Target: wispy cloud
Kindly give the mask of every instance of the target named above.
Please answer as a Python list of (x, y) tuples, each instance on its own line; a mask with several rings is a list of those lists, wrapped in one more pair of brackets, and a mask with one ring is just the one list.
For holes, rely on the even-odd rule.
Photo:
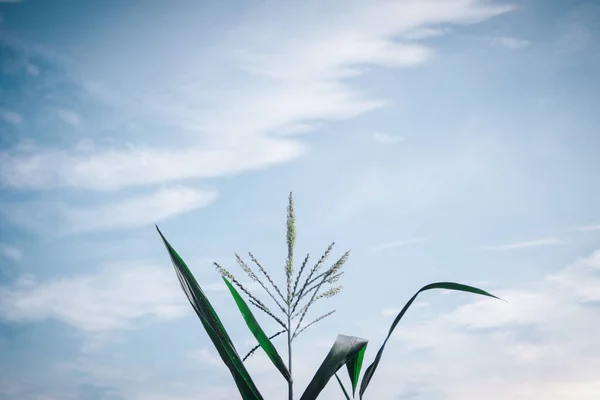
[(4, 243), (0, 243), (0, 255), (1, 255), (14, 261), (19, 261), (22, 257), (22, 253), (20, 249), (14, 246)]
[(0, 153), (0, 164), (4, 167), (0, 173), (0, 181), (5, 185), (20, 188), (36, 188), (69, 187), (97, 190), (115, 190), (129, 186), (153, 184), (190, 178), (209, 178), (236, 173), (245, 170), (260, 169), (296, 158), (303, 153), (305, 147), (295, 141), (269, 139), (265, 138), (252, 141), (241, 140), (226, 146), (218, 145), (192, 146), (188, 148), (167, 150), (147, 147), (113, 150), (102, 150), (89, 154), (82, 154), (77, 148), (67, 152), (56, 151), (8, 152)]
[(22, 119), (21, 115), (16, 112), (8, 110), (0, 110), (0, 116), (3, 121), (14, 126), (18, 126), (22, 123)]
[(541, 239), (506, 244), (494, 245), (483, 246), (483, 250), (498, 251), (518, 249), (522, 249), (536, 247), (550, 246), (564, 244), (564, 242), (556, 238), (545, 238)]
[(429, 239), (425, 238), (414, 238), (412, 239), (395, 241), (382, 243), (372, 247), (372, 251), (377, 252), (394, 248), (401, 247), (426, 241)]
[(53, 230), (65, 234), (107, 230), (130, 229), (153, 224), (174, 216), (200, 208), (210, 204), (218, 197), (215, 190), (200, 190), (184, 187), (174, 187), (161, 189), (150, 194), (127, 197), (121, 200), (97, 205), (80, 206), (68, 205), (64, 203), (41, 203), (37, 202), (16, 204), (10, 203), (3, 204), (3, 213), (6, 218), (23, 227), (41, 233), (47, 233), (47, 227), (51, 225)]
[[(304, 154), (305, 147), (301, 142), (270, 137), (273, 133), (308, 122), (347, 119), (385, 105), (385, 100), (368, 97), (346, 78), (366, 74), (364, 66), (409, 67), (424, 63), (432, 57), (434, 50), (421, 44), (402, 40), (419, 29), (441, 24), (473, 24), (510, 11), (513, 7), (476, 1), (444, 0), (397, 2), (380, 1), (343, 3), (344, 12), (340, 14), (338, 6), (311, 9), (300, 2), (258, 7), (228, 35), (218, 38), (210, 54), (184, 50), (176, 57), (155, 58), (155, 52), (172, 53), (172, 46), (165, 43), (187, 43), (176, 30), (156, 42), (157, 49), (150, 54), (140, 51), (148, 40), (147, 35), (134, 34), (114, 40), (123, 44), (106, 53), (100, 42), (90, 41), (76, 59), (69, 63), (71, 75), (86, 93), (121, 110), (120, 120), (150, 114), (163, 125), (168, 127), (172, 145), (165, 147), (141, 146), (133, 150), (124, 150), (122, 146), (101, 150), (89, 155), (78, 155), (71, 149), (41, 148), (29, 153), (4, 151), (0, 155), (0, 181), (3, 185), (24, 188), (71, 187), (106, 190), (138, 185), (162, 183), (187, 178), (217, 177), (262, 168), (293, 160)], [(136, 77), (136, 71), (144, 71), (143, 76), (156, 72), (164, 78), (149, 90), (146, 79)], [(286, 26), (285, 35), (272, 23), (271, 16), (275, 8), (280, 23)], [(160, 72), (176, 68), (180, 73), (166, 76)], [(227, 68), (232, 64), (240, 67), (235, 72)], [(181, 23), (196, 24), (185, 18)], [(195, 68), (202, 61), (204, 69)], [(310, 27), (302, 21), (312, 20)]]
[(80, 115), (75, 112), (71, 110), (65, 109), (59, 109), (56, 111), (60, 119), (67, 124), (73, 126), (77, 126), (80, 124), (81, 120)]
[(398, 135), (394, 135), (386, 133), (378, 132), (376, 132), (372, 134), (373, 139), (378, 142), (384, 144), (392, 144), (399, 143), (405, 141), (403, 140), (405, 139)]
[(505, 37), (502, 36), (498, 37), (488, 37), (487, 39), (490, 44), (494, 46), (504, 47), (510, 49), (516, 50), (525, 48), (531, 45), (531, 42), (526, 40), (512, 37)]
[[(378, 370), (381, 386), (368, 389), (372, 397), (389, 398), (400, 390), (397, 380), (402, 378), (406, 389), (422, 390), (422, 395), (447, 399), (474, 399), (483, 397), (493, 400), (515, 399), (520, 400), (541, 399), (551, 397), (592, 399), (600, 394), (600, 386), (593, 372), (599, 367), (600, 337), (586, 333), (600, 328), (597, 318), (597, 307), (589, 301), (598, 301), (600, 290), (600, 252), (596, 252), (579, 260), (557, 272), (538, 281), (529, 282), (510, 290), (491, 290), (508, 302), (473, 296), (471, 301), (433, 319), (407, 319), (402, 329), (396, 329), (387, 348), (386, 359), (401, 357), (407, 362), (393, 368)], [(386, 334), (390, 317), (380, 329)], [(430, 382), (424, 389), (420, 382)], [(435, 360), (435, 368), (431, 367), (431, 360)], [(433, 293), (426, 296), (436, 297)]]
[(445, 35), (451, 33), (453, 29), (447, 28), (434, 28), (428, 27), (426, 28), (420, 28), (413, 31), (408, 34), (406, 38), (413, 40), (425, 39), (437, 37)]
[(596, 225), (592, 225), (576, 226), (569, 228), (569, 230), (574, 231), (588, 232), (595, 231), (600, 231), (600, 224)]
[[(108, 266), (98, 273), (77, 275), (69, 277), (55, 278), (41, 282), (32, 276), (27, 276), (9, 286), (0, 286), (0, 319), (4, 321), (21, 322), (43, 321), (49, 319), (57, 319), (71, 326), (90, 333), (99, 333), (132, 328), (137, 320), (144, 317), (166, 320), (181, 317), (189, 311), (189, 305), (184, 301), (172, 270), (138, 262), (125, 262)], [(144, 290), (134, 290), (143, 286)]]
[(217, 197), (216, 191), (203, 191), (184, 187), (163, 189), (149, 195), (130, 198), (116, 203), (102, 205), (98, 207), (86, 209), (73, 209), (65, 210), (65, 217), (67, 225), (71, 227), (73, 231), (81, 231), (136, 228), (154, 223), (207, 205), (213, 202)]

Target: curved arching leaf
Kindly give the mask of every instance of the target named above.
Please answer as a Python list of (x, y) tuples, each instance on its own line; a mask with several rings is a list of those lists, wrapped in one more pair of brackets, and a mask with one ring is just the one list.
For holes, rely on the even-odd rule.
[(241, 395), (243, 400), (263, 400), (263, 398), (252, 380), (223, 325), (208, 299), (198, 284), (190, 270), (182, 259), (168, 242), (156, 225), (156, 228), (162, 239), (166, 247), (183, 290), (196, 313), (200, 319), (206, 331), (216, 348), (221, 358), (230, 371)]
[(258, 342), (260, 346), (271, 360), (276, 367), (289, 383), (291, 380), (291, 375), (282, 359), (276, 349), (255, 318), (247, 304), (234, 287), (224, 276), (223, 279), (230, 291), (248, 327)]
[(360, 338), (342, 335), (339, 334), (331, 349), (301, 397), (300, 400), (315, 400), (331, 378), (336, 372), (348, 362), (356, 357), (366, 346), (368, 341)]
[(433, 289), (442, 289), (466, 292), (492, 297), (498, 299), (499, 298), (487, 292), (475, 287), (451, 282), (440, 282), (427, 285), (421, 288), (407, 303), (396, 317), (390, 328), (387, 336), (377, 354), (373, 363), (366, 370), (362, 380), (359, 395), (361, 400), (381, 359), (383, 351), (388, 340), (401, 319), (421, 292)]

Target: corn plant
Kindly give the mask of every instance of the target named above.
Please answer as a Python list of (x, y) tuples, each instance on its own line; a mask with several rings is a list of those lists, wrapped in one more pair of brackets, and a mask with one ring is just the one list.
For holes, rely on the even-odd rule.
[[(308, 323), (302, 324), (309, 309), (319, 300), (333, 297), (340, 292), (342, 286), (331, 286), (343, 276), (341, 270), (349, 255), (349, 250), (324, 271), (320, 272), (333, 248), (333, 242), (312, 267), (307, 270), (309, 255), (304, 258), (297, 273), (294, 277), (295, 218), (293, 198), (290, 192), (287, 211), (287, 256), (285, 264), (286, 290), (282, 291), (252, 253), (248, 253), (251, 261), (267, 281), (262, 281), (254, 270), (236, 253), (236, 261), (253, 282), (257, 282), (278, 309), (274, 312), (249, 290), (229, 271), (217, 263), (213, 263), (231, 294), (249, 329), (259, 343), (243, 357), (239, 355), (228, 334), (211, 304), (185, 263), (156, 226), (169, 254), (182, 288), (223, 361), (230, 371), (243, 400), (263, 400), (262, 396), (244, 366), (244, 361), (261, 347), (288, 384), (288, 399), (293, 400), (292, 355), (292, 343), (304, 330), (333, 314), (334, 310), (322, 315)], [(346, 366), (349, 375), (353, 397), (355, 396), (368, 340), (339, 334), (332, 347), (299, 400), (315, 400), (332, 377), (336, 378), (346, 399), (350, 400), (350, 395), (337, 374), (339, 369)], [(443, 289), (467, 292), (497, 298), (489, 293), (474, 287), (451, 282), (439, 282), (424, 286), (410, 299), (394, 320), (384, 341), (373, 361), (365, 371), (358, 394), (361, 400), (381, 360), (385, 345), (401, 319), (421, 292), (433, 289)], [(246, 295), (249, 303), (275, 321), (282, 329), (268, 337), (236, 287)], [(288, 363), (284, 362), (271, 340), (284, 333), (287, 337)], [(299, 284), (306, 269), (306, 278)]]

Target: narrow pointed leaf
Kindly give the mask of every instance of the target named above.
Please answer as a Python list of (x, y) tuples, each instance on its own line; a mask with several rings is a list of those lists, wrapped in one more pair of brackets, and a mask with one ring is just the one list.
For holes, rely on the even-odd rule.
[(276, 349), (255, 318), (247, 304), (234, 287), (224, 276), (223, 278), (233, 297), (248, 327), (258, 342), (260, 346), (271, 360), (276, 367), (288, 382), (291, 380), (291, 376), (284, 362), (278, 353)]
[(341, 388), (347, 400), (351, 400), (350, 396), (349, 395), (339, 377), (336, 373), (335, 376), (335, 377)]
[(334, 374), (349, 361), (356, 357), (358, 353), (366, 347), (368, 341), (364, 339), (342, 335), (339, 334), (335, 342), (303, 394), (299, 400), (315, 400)]
[(168, 252), (181, 285), (181, 286), (194, 310), (200, 319), (207, 333), (215, 346), (222, 360), (226, 365), (230, 371), (241, 395), (243, 400), (264, 400), (251, 378), (233, 344), (221, 321), (204, 293), (198, 284), (193, 275), (185, 263), (162, 234), (158, 227), (156, 227)]
[(387, 336), (377, 354), (373, 363), (366, 370), (362, 380), (359, 395), (361, 400), (381, 359), (383, 351), (388, 340), (399, 322), (420, 293), (432, 289), (442, 289), (466, 292), (491, 297), (498, 299), (499, 298), (483, 290), (471, 286), (450, 282), (440, 282), (427, 285), (421, 288), (407, 303), (396, 317), (391, 326)]
[(350, 379), (351, 380), (353, 397), (354, 397), (359, 379), (364, 357), (366, 351), (367, 345), (365, 345), (356, 355), (356, 356), (349, 360), (347, 364), (346, 364)]

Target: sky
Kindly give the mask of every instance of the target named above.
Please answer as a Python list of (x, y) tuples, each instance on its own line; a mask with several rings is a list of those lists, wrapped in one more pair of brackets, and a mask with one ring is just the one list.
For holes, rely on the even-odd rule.
[[(10, 400), (175, 400), (239, 398), (235, 385), (181, 290), (155, 223), (187, 262), (225, 324), (240, 354), (256, 344), (212, 264), (215, 260), (241, 277), (234, 255), (252, 252), (279, 283), (284, 283), (286, 209), (288, 192), (294, 192), (297, 220), (297, 259), (309, 252), (313, 261), (335, 240), (331, 262), (350, 249), (341, 294), (314, 306), (313, 318), (334, 308), (337, 312), (304, 332), (294, 344), (294, 380), (298, 399), (339, 333), (369, 339), (365, 367), (372, 361), (396, 314), (419, 287), (438, 280), (477, 285), (507, 301), (435, 290), (421, 295), (393, 334), (364, 399), (467, 400), (586, 400), (600, 397), (600, 177), (600, 112), (600, 3), (594, 0), (400, 0), (70, 1), (0, 0), (0, 398)], [(266, 400), (285, 398), (286, 383), (263, 353), (257, 352), (246, 364)], [(322, 398), (343, 399), (335, 381), (330, 381)], [(275, 333), (278, 326), (256, 314), (267, 333)], [(273, 342), (283, 354), (285, 341), (278, 336)]]

